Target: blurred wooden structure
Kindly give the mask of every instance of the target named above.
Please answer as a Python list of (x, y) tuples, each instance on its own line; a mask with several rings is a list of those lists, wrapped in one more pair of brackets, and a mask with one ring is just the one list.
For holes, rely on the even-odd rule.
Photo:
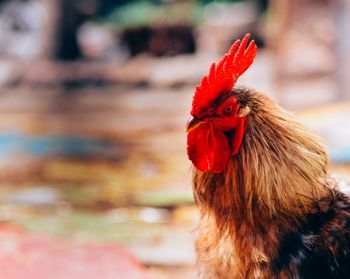
[(58, 23), (58, 10), (59, 0), (42, 0), (42, 3), (46, 12), (46, 23), (44, 29), (43, 41), (41, 53), (40, 58), (52, 58), (54, 54), (55, 42), (56, 42), (55, 38), (56, 36), (55, 31), (57, 27)]
[[(350, 1), (346, 0), (297, 0), (293, 1), (283, 0), (271, 0), (270, 2), (274, 20), (270, 27), (272, 29), (270, 41), (274, 52), (275, 62), (275, 75), (276, 92), (280, 92), (282, 87), (289, 82), (301, 82), (318, 79), (331, 79), (336, 83), (335, 88), (336, 92), (334, 101), (346, 100), (350, 99), (350, 80), (347, 75), (350, 71), (350, 56), (349, 52), (350, 44)], [(284, 104), (284, 96), (280, 96), (280, 102)]]
[(350, 80), (349, 76), (350, 70), (350, 51), (349, 53), (350, 45), (350, 1), (346, 0), (336, 0), (335, 11), (336, 24), (337, 48), (337, 64), (336, 79), (338, 87), (339, 92), (339, 96), (341, 100), (350, 100)]
[(43, 34), (43, 44), (41, 54), (41, 58), (48, 59), (57, 58), (61, 60), (75, 60), (81, 58), (81, 52), (78, 44), (77, 33), (79, 28), (83, 22), (91, 18), (97, 11), (97, 1), (90, 1), (78, 0), (74, 1), (68, 0), (40, 0), (43, 5), (46, 12), (46, 23)]

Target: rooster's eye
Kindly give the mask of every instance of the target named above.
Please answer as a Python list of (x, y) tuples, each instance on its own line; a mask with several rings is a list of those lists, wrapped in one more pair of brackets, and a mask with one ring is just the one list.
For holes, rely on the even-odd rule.
[(230, 115), (231, 114), (233, 110), (233, 106), (231, 105), (227, 106), (224, 108), (224, 109), (223, 113), (227, 115)]

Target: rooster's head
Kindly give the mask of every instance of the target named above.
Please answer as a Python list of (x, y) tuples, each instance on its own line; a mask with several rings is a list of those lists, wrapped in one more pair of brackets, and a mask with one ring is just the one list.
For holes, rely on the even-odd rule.
[(238, 79), (248, 68), (252, 63), (255, 57), (257, 48), (253, 40), (247, 47), (250, 36), (248, 33), (242, 40), (235, 41), (228, 53), (224, 55), (218, 64), (212, 64), (208, 75), (203, 78), (199, 86), (196, 87), (195, 94), (193, 100), (191, 113), (192, 117), (187, 124), (187, 150), (189, 158), (198, 169), (203, 172), (210, 171), (214, 173), (221, 173), (225, 168), (230, 157), (237, 154), (247, 127), (247, 123), (246, 116), (249, 112), (249, 108), (240, 105), (233, 91), (233, 87)]

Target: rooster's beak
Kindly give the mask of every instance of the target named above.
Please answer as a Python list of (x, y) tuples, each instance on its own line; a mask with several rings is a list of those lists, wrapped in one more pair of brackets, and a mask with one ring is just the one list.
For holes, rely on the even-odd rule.
[(193, 117), (191, 117), (188, 121), (186, 127), (186, 132), (188, 133), (193, 130), (200, 126), (204, 121)]

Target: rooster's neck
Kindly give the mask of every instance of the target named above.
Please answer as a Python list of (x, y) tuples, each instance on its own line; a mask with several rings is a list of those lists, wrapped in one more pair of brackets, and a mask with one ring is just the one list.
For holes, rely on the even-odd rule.
[(238, 154), (232, 157), (225, 170), (220, 174), (194, 172), (194, 194), (197, 202), (204, 212), (210, 212), (215, 215), (219, 227), (232, 226), (238, 227), (244, 224), (255, 230), (266, 230), (265, 226), (272, 222), (276, 224), (284, 224), (286, 219), (290, 223), (296, 222), (306, 214), (314, 212), (317, 202), (333, 194), (328, 184), (327, 168), (328, 158), (324, 148), (316, 137), (275, 104), (267, 97), (258, 93), (252, 93), (249, 98), (258, 100), (251, 107), (252, 113), (247, 116), (248, 126)]

